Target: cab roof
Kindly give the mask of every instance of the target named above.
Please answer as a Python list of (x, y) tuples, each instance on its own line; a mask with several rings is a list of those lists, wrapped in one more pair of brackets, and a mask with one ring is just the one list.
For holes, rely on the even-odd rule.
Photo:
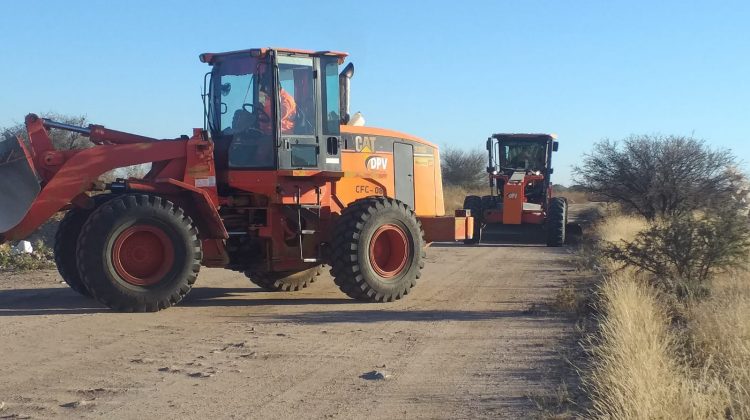
[(337, 56), (340, 65), (349, 54), (345, 52), (331, 51), (327, 50), (319, 51), (297, 49), (283, 48), (267, 47), (269, 48), (257, 48), (225, 52), (215, 53), (211, 53), (209, 52), (200, 54), (199, 58), (201, 62), (211, 64), (218, 58), (230, 55), (241, 54), (248, 54), (254, 57), (262, 57), (272, 50), (283, 54), (294, 55), (321, 56)]
[(504, 139), (529, 140), (554, 140), (557, 138), (557, 134), (534, 133), (497, 133), (492, 135), (492, 137), (499, 140)]

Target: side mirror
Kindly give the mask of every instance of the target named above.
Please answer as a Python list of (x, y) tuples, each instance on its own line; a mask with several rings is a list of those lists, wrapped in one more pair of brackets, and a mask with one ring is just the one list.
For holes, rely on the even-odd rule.
[(554, 173), (554, 169), (553, 168), (549, 168), (548, 171), (548, 172), (550, 175)]
[(491, 151), (492, 143), (492, 138), (488, 138), (486, 142), (486, 149), (487, 151)]
[(557, 152), (559, 147), (559, 142), (555, 141), (553, 141), (552, 146), (552, 150), (553, 152)]

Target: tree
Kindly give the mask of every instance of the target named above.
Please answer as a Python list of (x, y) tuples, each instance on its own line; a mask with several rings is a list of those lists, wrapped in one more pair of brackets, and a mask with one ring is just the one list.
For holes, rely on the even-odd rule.
[[(67, 150), (88, 148), (93, 145), (87, 138), (77, 133), (56, 129), (49, 129), (49, 134), (54, 146), (57, 150)], [(10, 140), (14, 141), (19, 134), (28, 142), (28, 137), (25, 125), (21, 123), (10, 127), (0, 128), (0, 140), (5, 141)], [(82, 126), (86, 125), (86, 116), (69, 116), (53, 113), (47, 113), (40, 115), (44, 118), (71, 125)]]
[(574, 167), (574, 179), (590, 192), (623, 205), (626, 210), (634, 211), (650, 220), (663, 216), (674, 216), (714, 206), (738, 205), (744, 197), (739, 197), (738, 183), (744, 182), (744, 177), (735, 170), (736, 159), (730, 151), (713, 149), (707, 146), (704, 141), (688, 137), (670, 136), (643, 136), (631, 136), (621, 142), (605, 140), (595, 144), (593, 152), (584, 156), (582, 167)]
[(481, 187), (486, 183), (487, 179), (486, 164), (487, 166), (487, 154), (481, 150), (477, 149), (467, 151), (462, 149), (451, 147), (446, 147), (441, 152), (441, 163), (443, 182), (447, 185), (452, 185), (470, 188)]

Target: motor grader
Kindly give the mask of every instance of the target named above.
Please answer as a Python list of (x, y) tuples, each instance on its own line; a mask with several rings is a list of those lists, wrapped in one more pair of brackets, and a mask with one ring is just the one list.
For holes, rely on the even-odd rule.
[(568, 224), (568, 203), (564, 197), (553, 197), (551, 185), (552, 163), (552, 153), (558, 151), (558, 143), (552, 134), (504, 134), (494, 134), (487, 139), (488, 164), (487, 169), (491, 195), (481, 196), (470, 195), (465, 198), (464, 208), (469, 209), (474, 217), (474, 233), (463, 241), (468, 244), (512, 240), (527, 242), (536, 242), (543, 238), (547, 245), (554, 247), (562, 246), (566, 241), (569, 230), (580, 231), (580, 226)]
[[(200, 55), (200, 60), (212, 67), (204, 80), (205, 127), (194, 129), (191, 136), (160, 140), (92, 125), (85, 127), (66, 125), (30, 114), (25, 119), (29, 139), (0, 143), (0, 243), (23, 239), (59, 211), (67, 211), (56, 236), (55, 259), (62, 278), (77, 292), (89, 296), (118, 311), (156, 311), (179, 303), (192, 288), (201, 266), (222, 267), (244, 273), (254, 282), (267, 290), (299, 290), (313, 281), (327, 264), (339, 289), (354, 299), (383, 302), (403, 298), (415, 285), (425, 262), (425, 246), (433, 241), (454, 241), (472, 237), (473, 219), (460, 210), (455, 217), (445, 216), (438, 147), (414, 136), (388, 130), (349, 124), (349, 88), (354, 69), (351, 63), (338, 73), (347, 53), (263, 48)], [(49, 136), (51, 129), (72, 131), (88, 137), (95, 147), (68, 151), (55, 150)], [(98, 178), (112, 169), (150, 163), (150, 171), (141, 178), (120, 179), (102, 186)]]

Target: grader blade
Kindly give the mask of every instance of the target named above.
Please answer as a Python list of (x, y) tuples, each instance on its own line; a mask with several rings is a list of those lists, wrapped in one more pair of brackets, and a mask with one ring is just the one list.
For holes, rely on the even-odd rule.
[(515, 225), (505, 225), (498, 223), (489, 223), (483, 226), (481, 233), (481, 243), (540, 243), (545, 241), (545, 231), (541, 225), (531, 225), (527, 224)]
[(20, 223), (26, 215), (32, 204), (39, 194), (41, 189), (39, 181), (35, 172), (30, 163), (30, 159), (25, 148), (17, 138), (0, 141), (0, 202), (0, 234), (8, 231)]

